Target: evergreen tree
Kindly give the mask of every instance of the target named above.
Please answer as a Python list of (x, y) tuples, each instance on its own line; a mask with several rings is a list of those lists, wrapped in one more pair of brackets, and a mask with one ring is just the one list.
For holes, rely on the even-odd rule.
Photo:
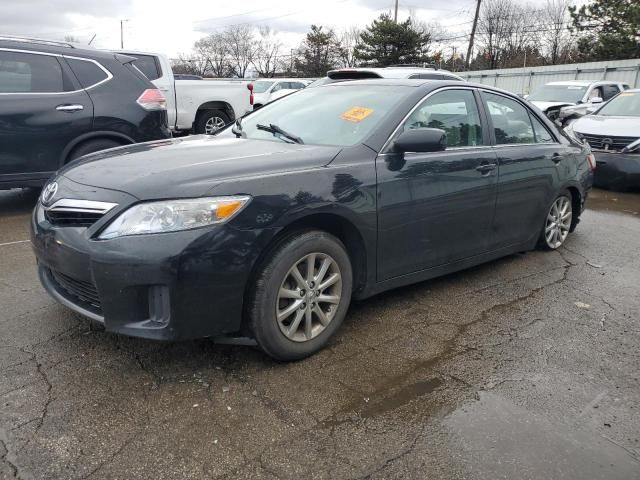
[(301, 56), (296, 59), (296, 68), (303, 76), (314, 77), (320, 77), (326, 75), (327, 71), (333, 69), (338, 64), (341, 53), (340, 43), (332, 29), (324, 30), (322, 26), (311, 25), (311, 31), (307, 33), (305, 39), (300, 48)]
[(573, 28), (579, 32), (587, 34), (578, 41), (578, 48), (583, 60), (606, 60), (636, 58), (640, 57), (640, 0), (595, 0), (594, 2), (580, 7), (569, 7), (573, 23)]
[(425, 53), (430, 42), (430, 34), (416, 29), (410, 18), (401, 23), (395, 23), (389, 14), (382, 14), (360, 35), (360, 42), (356, 47), (356, 57), (367, 65), (383, 67), (395, 64), (420, 63), (429, 61)]

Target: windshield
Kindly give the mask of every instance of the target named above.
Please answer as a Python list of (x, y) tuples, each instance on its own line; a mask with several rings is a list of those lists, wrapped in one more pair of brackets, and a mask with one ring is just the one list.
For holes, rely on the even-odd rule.
[(571, 85), (549, 85), (549, 84), (541, 87), (533, 92), (528, 98), (529, 101), (556, 102), (577, 103), (582, 100), (587, 89), (587, 86)]
[[(242, 133), (246, 138), (276, 141), (291, 142), (286, 136), (271, 131), (264, 128), (273, 125), (302, 140), (304, 144), (350, 146), (361, 142), (393, 109), (399, 100), (406, 96), (408, 87), (371, 86), (353, 85), (349, 82), (341, 84), (302, 90), (262, 107), (242, 120)], [(233, 135), (230, 128), (220, 135), (228, 136)]]
[(640, 92), (634, 92), (624, 92), (615, 97), (607, 103), (596, 112), (597, 115), (612, 116), (625, 116), (640, 117)]
[(257, 81), (253, 83), (253, 92), (256, 93), (263, 93), (267, 91), (274, 83), (274, 81)]

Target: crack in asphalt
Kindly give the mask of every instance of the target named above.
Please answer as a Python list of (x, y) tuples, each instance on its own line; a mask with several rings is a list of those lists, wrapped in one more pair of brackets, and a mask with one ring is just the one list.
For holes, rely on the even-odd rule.
[(9, 442), (6, 434), (4, 429), (0, 428), (0, 445), (2, 448), (3, 452), (0, 456), (0, 462), (6, 463), (11, 471), (14, 478), (19, 479), (21, 478), (20, 473), (18, 466), (15, 462), (15, 459), (11, 453), (9, 447)]

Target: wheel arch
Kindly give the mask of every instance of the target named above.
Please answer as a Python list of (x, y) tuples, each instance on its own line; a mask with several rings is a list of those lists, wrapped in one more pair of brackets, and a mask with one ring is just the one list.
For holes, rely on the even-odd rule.
[(367, 250), (363, 235), (353, 222), (344, 216), (336, 213), (326, 213), (313, 213), (299, 218), (293, 219), (283, 226), (269, 241), (255, 261), (245, 288), (245, 292), (250, 288), (261, 267), (272, 252), (288, 238), (293, 234), (307, 230), (320, 230), (332, 234), (344, 244), (352, 264), (353, 276), (353, 292), (356, 297), (359, 292), (364, 290), (367, 285), (370, 267), (367, 261)]
[(105, 130), (106, 131), (94, 131), (78, 136), (67, 145), (63, 151), (59, 160), (59, 167), (64, 166), (69, 156), (74, 149), (83, 143), (93, 140), (102, 139), (106, 139), (119, 141), (123, 145), (136, 143), (134, 139), (124, 134), (117, 132)]
[(203, 111), (214, 110), (220, 110), (224, 112), (229, 118), (231, 122), (235, 121), (235, 112), (231, 104), (227, 102), (223, 101), (210, 101), (204, 103), (200, 105), (196, 111), (195, 119), (194, 120), (194, 125), (197, 120), (199, 115), (201, 115)]

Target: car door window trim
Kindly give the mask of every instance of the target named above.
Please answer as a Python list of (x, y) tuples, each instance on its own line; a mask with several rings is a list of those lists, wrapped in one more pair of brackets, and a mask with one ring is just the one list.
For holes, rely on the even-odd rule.
[[(427, 94), (420, 99), (402, 119), (385, 142), (380, 150), (379, 155), (385, 155), (393, 152), (385, 152), (394, 138), (397, 134), (399, 130), (413, 113), (422, 103), (435, 94), (441, 92), (448, 90), (468, 90), (473, 93), (477, 89), (473, 87), (463, 86), (450, 86), (439, 88)], [(470, 146), (466, 147), (448, 147), (447, 150), (462, 148), (475, 148), (489, 146), (484, 144), (485, 138), (483, 132), (483, 145)], [(479, 115), (480, 115), (480, 106), (477, 104), (477, 100), (474, 95)], [(480, 116), (480, 120), (482, 123), (482, 117)]]
[[(546, 128), (543, 121), (541, 121), (539, 116), (530, 108), (526, 104), (515, 98), (497, 91), (490, 90), (479, 87), (478, 91), (503, 97), (511, 100), (519, 104), (528, 112), (530, 117), (537, 118), (543, 125)], [(555, 142), (545, 143), (527, 143), (501, 144), (497, 144), (494, 135), (493, 142), (493, 146), (498, 147), (520, 146), (527, 145), (544, 145), (561, 144), (556, 134), (547, 128), (547, 130), (551, 135)], [(489, 112), (487, 112), (487, 121), (491, 123), (491, 127), (493, 127), (493, 123), (490, 117), (491, 116)], [(483, 96), (483, 107), (488, 110), (485, 104), (486, 100)], [(531, 121), (532, 128), (533, 130), (533, 124)], [(535, 131), (534, 133), (534, 139), (535, 137)]]
[(93, 63), (106, 73), (108, 77), (88, 87), (69, 91), (55, 92), (5, 92), (7, 93), (0, 92), (0, 95), (66, 95), (79, 93), (91, 89), (112, 79), (113, 77), (110, 71), (101, 64), (95, 60), (81, 57), (53, 53), (19, 49), (7, 48), (0, 48), (0, 52), (4, 51), (9, 52), (29, 54), (54, 57), (61, 59), (66, 59), (66, 58)]

